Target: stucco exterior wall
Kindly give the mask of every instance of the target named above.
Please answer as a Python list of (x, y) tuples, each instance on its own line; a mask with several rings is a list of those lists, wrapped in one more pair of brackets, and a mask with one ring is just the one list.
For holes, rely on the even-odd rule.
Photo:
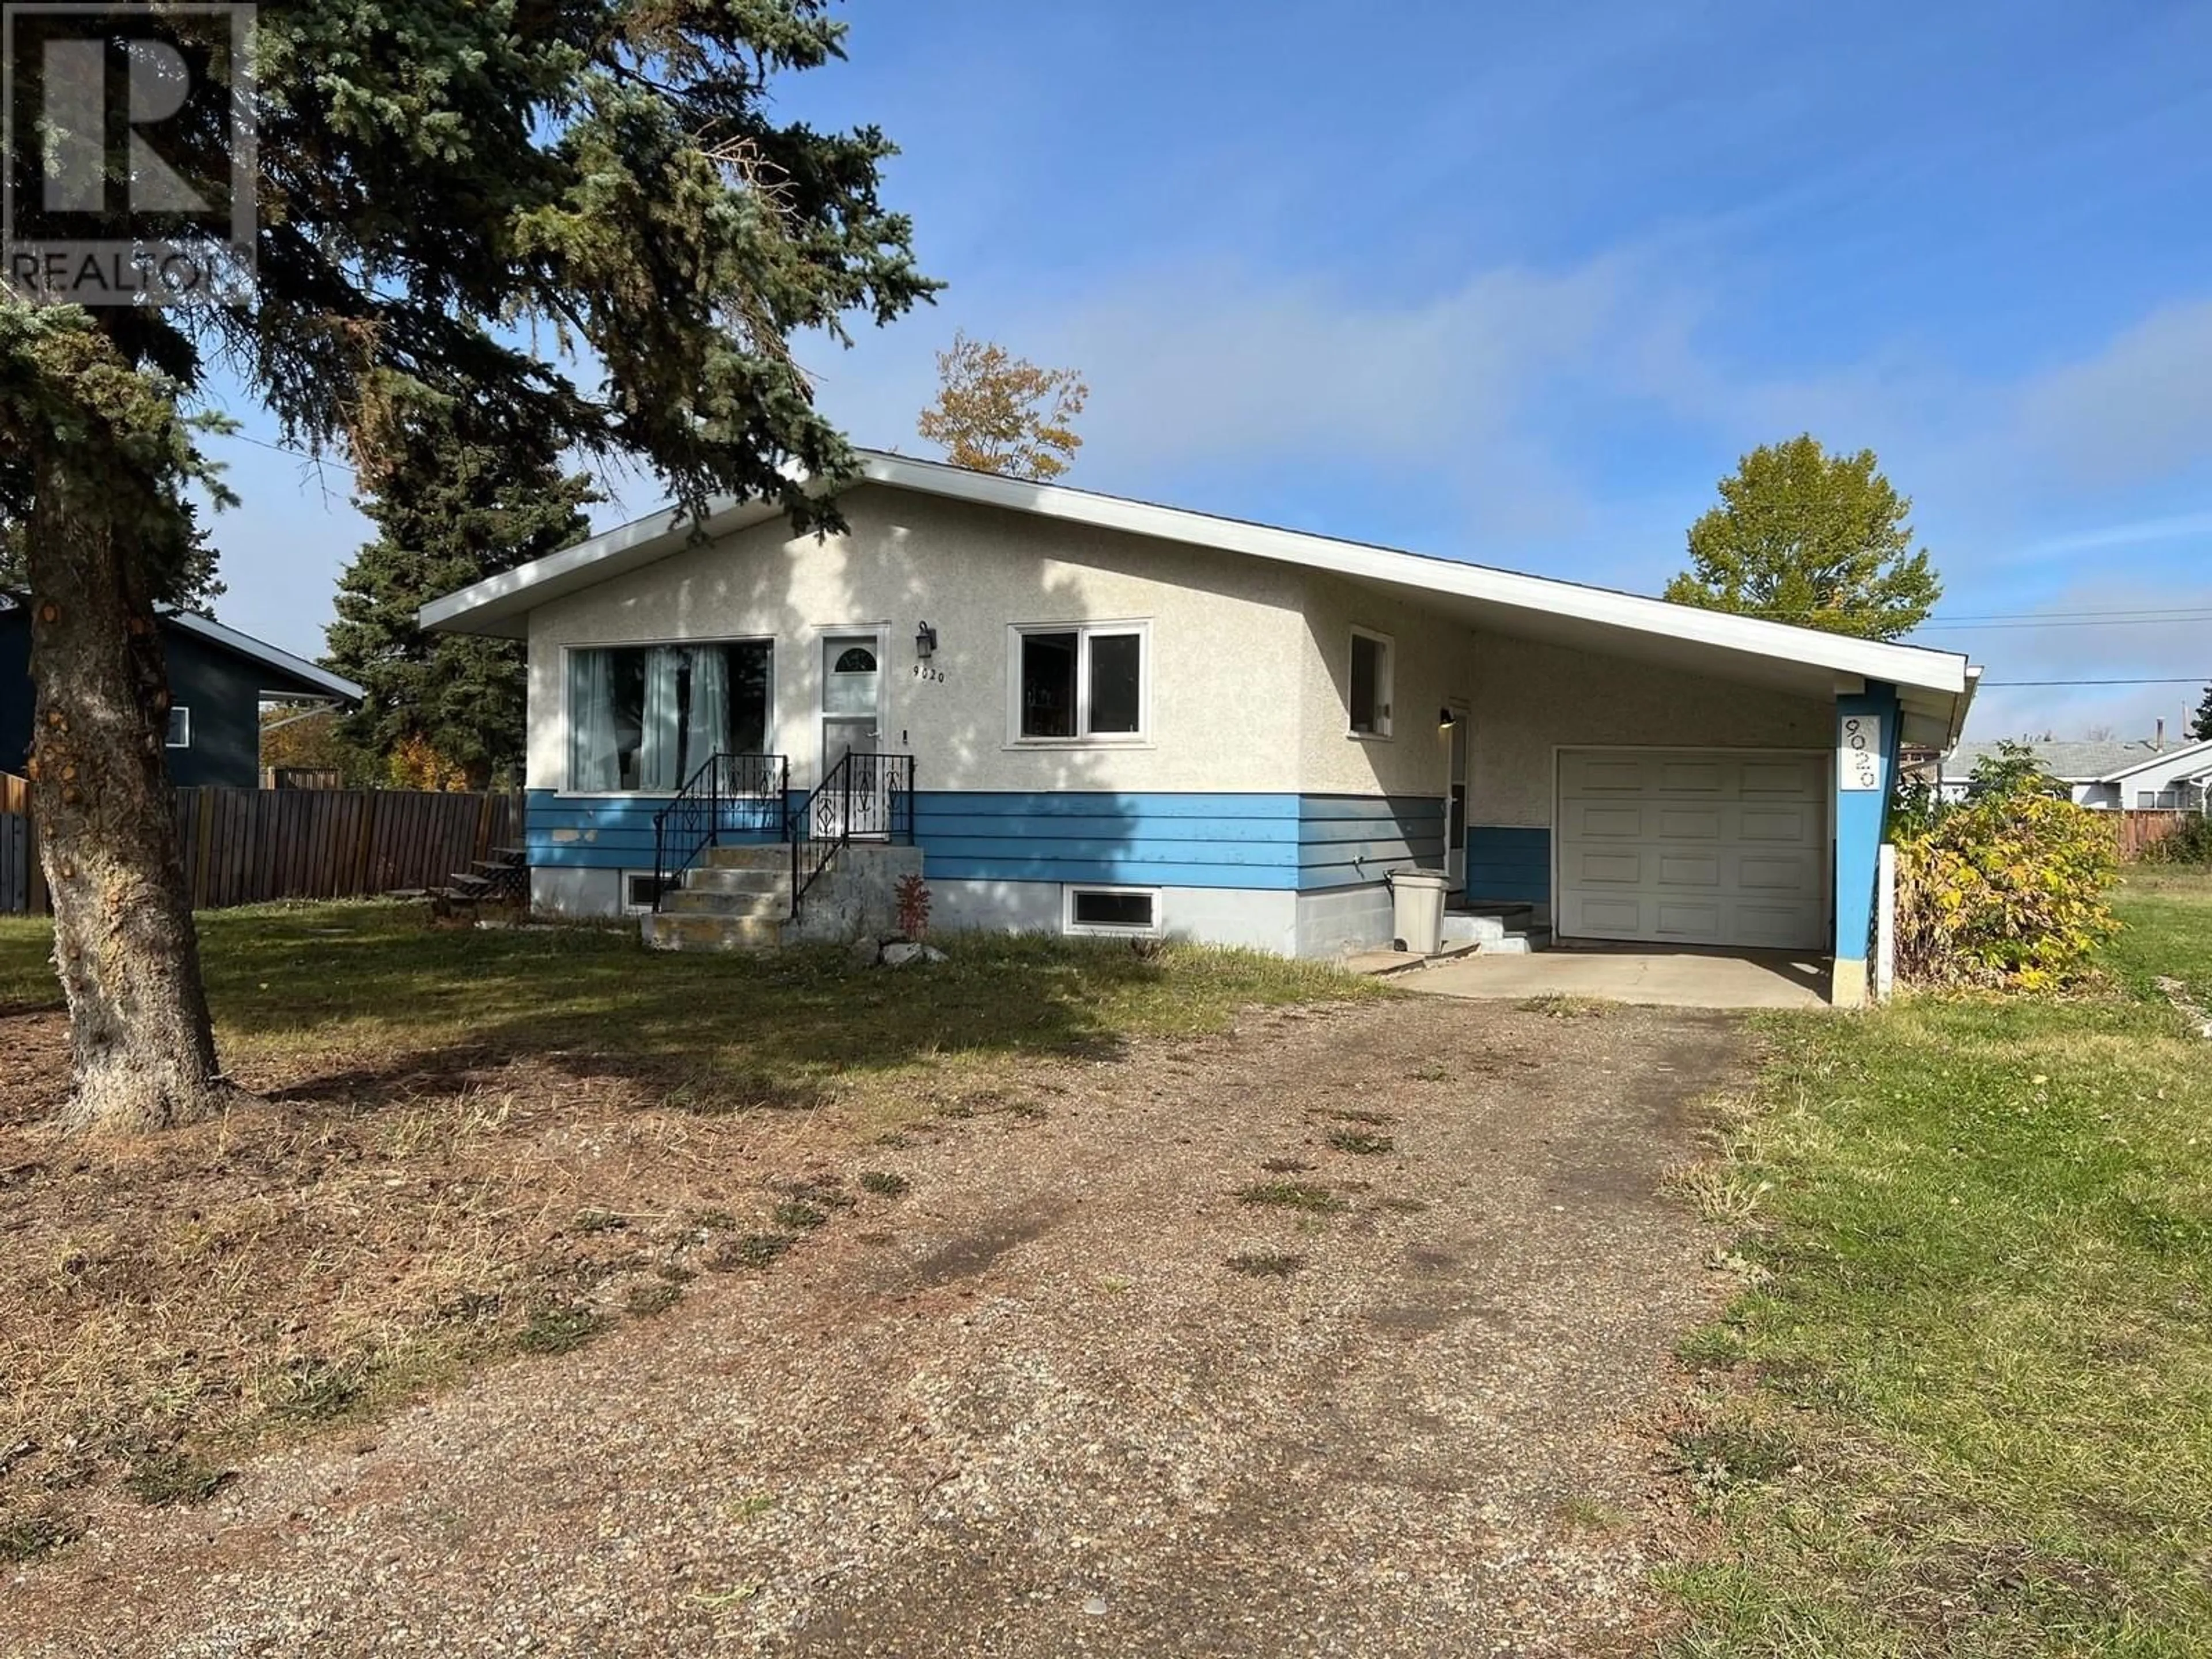
[[(842, 500), (850, 533), (823, 541), (771, 524), (678, 555), (544, 606), (531, 614), (529, 787), (564, 788), (563, 647), (745, 636), (775, 638), (773, 744), (792, 759), (793, 786), (809, 786), (819, 776), (821, 642), (823, 634), (883, 629), (884, 683), (882, 749), (915, 754), (921, 789), (1289, 791), (1297, 788), (1297, 672), (1302, 587), (1297, 573), (1253, 560), (899, 492), (863, 487)], [(1148, 734), (1144, 743), (1016, 748), (1008, 743), (1009, 623), (1144, 619), (1150, 623)], [(940, 641), (931, 667), (942, 680), (917, 678), (914, 635), (926, 618)]]
[[(1299, 771), (1303, 787), (1310, 792), (1443, 797), (1448, 793), (1449, 736), (1440, 729), (1437, 714), (1450, 701), (1471, 700), (1475, 690), (1475, 637), (1469, 630), (1384, 591), (1310, 574), (1304, 580), (1304, 606), (1298, 644)], [(1353, 737), (1349, 732), (1351, 643), (1354, 626), (1390, 637), (1393, 649), (1392, 734), (1388, 738)]]
[(1475, 690), (1468, 821), (1471, 825), (1550, 827), (1553, 811), (1553, 748), (1562, 744), (1827, 749), (1835, 742), (1833, 703), (1790, 697), (1770, 690), (1680, 673), (1626, 659), (1597, 657), (1523, 640), (1484, 635), (1474, 641)]

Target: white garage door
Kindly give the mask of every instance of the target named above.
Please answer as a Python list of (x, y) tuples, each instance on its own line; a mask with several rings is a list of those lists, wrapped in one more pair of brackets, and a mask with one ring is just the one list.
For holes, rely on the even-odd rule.
[(1557, 824), (1559, 893), (1554, 921), (1564, 937), (1825, 951), (1827, 944), (1827, 802), (1832, 761), (1826, 755), (1722, 750), (1569, 750), (1559, 752)]

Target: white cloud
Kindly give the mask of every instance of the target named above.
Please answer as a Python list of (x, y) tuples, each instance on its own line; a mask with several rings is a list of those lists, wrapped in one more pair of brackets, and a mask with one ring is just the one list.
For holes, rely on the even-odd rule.
[(2160, 308), (2120, 334), (2094, 355), (2036, 377), (2019, 390), (2019, 436), (2039, 461), (2092, 486), (2123, 486), (2155, 480), (2212, 460), (2212, 299)]

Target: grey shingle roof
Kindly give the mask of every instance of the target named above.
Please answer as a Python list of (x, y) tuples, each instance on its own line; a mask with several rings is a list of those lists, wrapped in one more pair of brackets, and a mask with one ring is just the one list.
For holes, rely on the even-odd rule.
[[(2162, 750), (2148, 739), (2100, 742), (2034, 741), (2028, 744), (2048, 774), (2064, 781), (2082, 782), (2106, 780), (2179, 750), (2200, 746), (2194, 743), (2168, 742)], [(1966, 779), (1980, 759), (1996, 751), (1998, 742), (1961, 744), (1942, 763), (1942, 775), (1948, 779)]]

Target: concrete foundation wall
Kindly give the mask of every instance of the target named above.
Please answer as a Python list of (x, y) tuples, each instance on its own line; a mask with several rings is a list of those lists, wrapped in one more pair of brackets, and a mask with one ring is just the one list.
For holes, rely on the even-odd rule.
[(563, 919), (613, 918), (622, 914), (622, 872), (610, 868), (538, 866), (531, 871), (532, 908), (537, 913)]
[(866, 935), (891, 932), (897, 925), (897, 885), (904, 878), (922, 872), (923, 854), (916, 848), (848, 846), (807, 890), (796, 921), (783, 931), (786, 942), (847, 943)]
[[(1224, 946), (1255, 949), (1279, 955), (1297, 955), (1297, 895), (1285, 890), (1160, 888), (1160, 917), (1168, 937)], [(1055, 883), (932, 880), (932, 929), (948, 931), (1030, 932), (1058, 935), (1063, 931), (1063, 888)]]
[(1389, 945), (1393, 937), (1394, 919), (1392, 897), (1386, 885), (1377, 884), (1328, 892), (1298, 896), (1295, 918), (1295, 941), (1291, 955), (1325, 959)]

